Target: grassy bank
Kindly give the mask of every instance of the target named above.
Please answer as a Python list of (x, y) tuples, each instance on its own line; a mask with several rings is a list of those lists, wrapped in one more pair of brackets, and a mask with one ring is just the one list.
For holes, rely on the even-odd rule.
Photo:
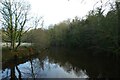
[(19, 49), (16, 51), (11, 51), (8, 47), (7, 49), (6, 47), (2, 49), (2, 62), (7, 62), (5, 61), (13, 60), (15, 58), (21, 59), (27, 57), (37, 54), (35, 49), (31, 47), (26, 47), (28, 48), (24, 47), (17, 48)]

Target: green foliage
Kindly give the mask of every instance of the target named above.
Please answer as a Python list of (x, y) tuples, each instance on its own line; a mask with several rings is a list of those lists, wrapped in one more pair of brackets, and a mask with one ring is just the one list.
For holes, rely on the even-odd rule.
[[(41, 45), (45, 45), (48, 46), (61, 47), (78, 48), (89, 50), (91, 50), (95, 52), (104, 52), (104, 51), (109, 53), (118, 53), (119, 51), (119, 47), (120, 47), (118, 43), (119, 42), (118, 37), (120, 36), (118, 21), (119, 21), (117, 17), (118, 17), (117, 13), (117, 9), (112, 9), (105, 15), (103, 15), (103, 13), (102, 9), (98, 8), (96, 9), (98, 10), (90, 11), (89, 13), (86, 17), (86, 19), (80, 19), (77, 17), (71, 21), (69, 20), (64, 21), (58, 24), (52, 26), (47, 30), (40, 29), (34, 30), (29, 31), (29, 34), (28, 32), (27, 37), (29, 37), (29, 39), (27, 38), (26, 37), (26, 41), (30, 41), (29, 40), (31, 37), (35, 44), (37, 42), (39, 44), (43, 47), (46, 47)], [(32, 31), (33, 31), (32, 37), (29, 36), (30, 35)]]
[(41, 49), (39, 48), (44, 48), (49, 47), (49, 40), (48, 31), (40, 28), (39, 29), (35, 29), (31, 30), (24, 35), (22, 39), (23, 42), (26, 42), (33, 43), (36, 48)]

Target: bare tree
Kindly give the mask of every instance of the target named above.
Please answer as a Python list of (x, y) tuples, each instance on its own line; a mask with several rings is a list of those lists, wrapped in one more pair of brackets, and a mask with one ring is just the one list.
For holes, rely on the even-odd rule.
[[(1, 19), (2, 25), (3, 34), (7, 37), (7, 39), (3, 38), (4, 41), (6, 42), (10, 42), (11, 46), (10, 44), (10, 48), (13, 50), (18, 50), (16, 49), (20, 46), (21, 42), (21, 39), (23, 34), (29, 30), (24, 31), (25, 25), (28, 20), (28, 15), (30, 8), (30, 4), (29, 4), (22, 0), (23, 1), (19, 0), (2, 0), (0, 3), (0, 12), (2, 16), (2, 21)], [(16, 43), (16, 42), (18, 42), (17, 46)]]

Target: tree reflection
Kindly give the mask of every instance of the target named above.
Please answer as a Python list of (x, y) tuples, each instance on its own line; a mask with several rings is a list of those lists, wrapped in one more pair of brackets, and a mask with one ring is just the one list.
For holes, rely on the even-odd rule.
[[(35, 80), (36, 78), (40, 78), (42, 77), (46, 78), (47, 77), (52, 77), (46, 75), (52, 75), (50, 74), (56, 75), (53, 73), (55, 69), (58, 68), (61, 68), (70, 75), (73, 74), (78, 77), (81, 78), (89, 78), (87, 77), (94, 78), (118, 78), (120, 75), (120, 71), (119, 73), (120, 67), (120, 61), (117, 62), (117, 65), (114, 60), (115, 59), (109, 58), (107, 58), (103, 56), (89, 56), (89, 58), (86, 54), (88, 53), (79, 53), (79, 51), (70, 51), (58, 50), (52, 49), (54, 50), (51, 50), (46, 53), (40, 53), (37, 57), (33, 58), (30, 58), (25, 64), (24, 62), (23, 68), (21, 67), (18, 68), (18, 63), (11, 64), (11, 68), (10, 66), (11, 72), (11, 80), (13, 80), (17, 79), (17, 76), (15, 74), (15, 67), (19, 74), (18, 78), (21, 79), (21, 77), (28, 78), (33, 78)], [(47, 74), (48, 72), (49, 71), (53, 71), (52, 73)], [(65, 76), (63, 75), (59, 75), (60, 77)], [(58, 69), (60, 70), (62, 69)], [(57, 76), (53, 76), (55, 77)]]
[[(25, 67), (24, 67), (21, 69), (25, 68), (26, 72), (22, 72), (24, 75), (28, 75), (27, 78), (33, 78), (34, 80), (38, 77), (36, 76), (39, 76), (39, 72), (41, 72), (41, 70), (44, 70), (44, 58), (40, 57), (42, 58), (31, 59), (29, 60), (29, 64), (27, 64), (31, 66)], [(25, 77), (26, 77), (27, 76), (25, 76)]]
[(120, 75), (120, 71), (119, 73), (120, 67), (120, 62), (118, 59), (117, 61), (117, 65), (116, 63), (116, 59), (113, 58), (108, 56), (97, 56), (89, 55), (89, 52), (87, 53), (88, 52), (80, 53), (79, 49), (78, 51), (74, 51), (70, 50), (67, 51), (63, 49), (58, 49), (60, 50), (54, 49), (50, 49), (52, 50), (48, 51), (48, 56), (50, 60), (51, 58), (50, 62), (51, 61), (58, 63), (61, 67), (63, 67), (66, 72), (70, 73), (71, 71), (75, 71), (74, 72), (78, 77), (82, 75), (82, 72), (87, 75), (91, 78), (118, 78)]
[(32, 78), (35, 80), (35, 76), (34, 71), (33, 64), (32, 60), (30, 60), (31, 68)]
[[(10, 70), (11, 70), (10, 75), (11, 79), (10, 77), (10, 80), (22, 80), (21, 75), (21, 73), (18, 67), (19, 66), (15, 66), (15, 67), (11, 67)], [(15, 74), (15, 69), (16, 67), (16, 71), (17, 70), (19, 74), (18, 79), (17, 76)]]
[[(21, 76), (21, 72), (18, 67), (17, 65), (18, 61), (18, 58), (16, 54), (14, 57), (14, 59), (10, 65), (11, 65), (10, 68), (11, 72), (10, 70), (10, 80), (18, 80), (16, 79), (21, 80), (22, 80)], [(19, 76), (18, 74), (18, 79), (17, 77), (15, 73), (16, 73), (16, 71), (18, 72)], [(16, 69), (16, 70), (15, 72), (15, 67)]]

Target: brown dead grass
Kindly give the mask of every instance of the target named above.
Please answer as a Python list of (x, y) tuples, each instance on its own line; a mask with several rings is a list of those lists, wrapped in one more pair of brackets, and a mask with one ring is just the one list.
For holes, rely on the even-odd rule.
[(12, 51), (7, 48), (2, 49), (2, 62), (3, 62), (13, 59), (15, 55), (19, 58), (27, 57), (36, 53), (35, 52), (33, 49), (31, 53), (29, 49), (32, 49), (30, 48), (24, 48), (22, 47), (20, 48), (16, 51)]

